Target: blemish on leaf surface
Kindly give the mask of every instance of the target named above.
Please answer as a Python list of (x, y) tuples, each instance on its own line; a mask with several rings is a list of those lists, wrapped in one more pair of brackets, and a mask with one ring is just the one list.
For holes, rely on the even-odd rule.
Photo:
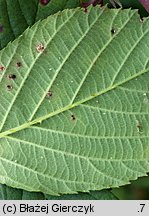
[(111, 34), (113, 35), (117, 32), (116, 31), (113, 27), (111, 30)]
[(16, 65), (19, 69), (22, 65), (22, 63), (21, 62), (17, 62)]
[(41, 43), (37, 45), (36, 48), (37, 51), (40, 52), (44, 51), (44, 45)]
[(9, 76), (8, 74), (8, 78), (12, 80), (15, 80), (16, 79), (16, 75), (14, 74), (10, 74)]
[(13, 87), (11, 85), (7, 85), (6, 87), (8, 91), (11, 91)]
[(141, 124), (139, 120), (136, 120), (136, 125), (138, 133), (139, 132), (141, 132), (141, 127), (142, 129)]
[(48, 91), (46, 95), (46, 98), (51, 98), (53, 94), (52, 95), (52, 91)]
[(5, 69), (5, 67), (1, 65), (0, 67), (0, 71), (4, 71)]
[(74, 120), (72, 121), (76, 120), (76, 117), (74, 115), (71, 115), (71, 120)]

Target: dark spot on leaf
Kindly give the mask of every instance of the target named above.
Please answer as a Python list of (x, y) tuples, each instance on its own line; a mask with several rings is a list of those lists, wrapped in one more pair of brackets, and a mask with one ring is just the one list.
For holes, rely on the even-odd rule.
[(17, 62), (16, 65), (19, 69), (22, 65), (22, 63), (21, 62)]
[(137, 119), (136, 121), (136, 125), (138, 133), (139, 132), (141, 132), (141, 128), (142, 128), (140, 123)]
[(53, 94), (52, 93), (51, 91), (48, 91), (46, 95), (46, 98), (51, 98)]
[(44, 51), (44, 45), (41, 43), (37, 45), (36, 48), (37, 51), (40, 52)]
[(46, 5), (49, 3), (49, 0), (40, 0), (40, 2), (39, 0), (40, 4), (45, 6)]
[(84, 12), (87, 13), (88, 11), (87, 12), (87, 8), (88, 7), (84, 8)]
[(117, 32), (116, 31), (113, 27), (111, 30), (111, 34), (113, 35)]
[(0, 33), (3, 32), (4, 29), (3, 25), (0, 24)]
[(72, 121), (76, 120), (76, 117), (74, 115), (71, 115), (71, 120), (74, 120)]
[(16, 75), (15, 74), (11, 74), (7, 76), (9, 77), (8, 78), (13, 80), (16, 79)]
[(1, 65), (0, 67), (0, 71), (4, 71), (5, 69), (5, 67)]
[(8, 91), (11, 91), (13, 87), (10, 85), (8, 85), (6, 86)]

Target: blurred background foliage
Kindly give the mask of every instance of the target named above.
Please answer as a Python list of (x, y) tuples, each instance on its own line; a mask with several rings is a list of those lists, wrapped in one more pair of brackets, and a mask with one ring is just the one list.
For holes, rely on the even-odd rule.
[(123, 200), (148, 200), (149, 198), (149, 176), (145, 177), (142, 177), (136, 180), (137, 181), (132, 181), (131, 184), (124, 186), (123, 186), (119, 188), (113, 189), (112, 192), (118, 199)]
[[(141, 17), (145, 17), (148, 16), (148, 13), (140, 2), (139, 0), (119, 0), (121, 3), (123, 7), (123, 8), (127, 8), (138, 9), (141, 16)], [(104, 4), (107, 4), (107, 2), (111, 8), (112, 6), (113, 5), (109, 4), (110, 1), (108, 0), (103, 0)]]

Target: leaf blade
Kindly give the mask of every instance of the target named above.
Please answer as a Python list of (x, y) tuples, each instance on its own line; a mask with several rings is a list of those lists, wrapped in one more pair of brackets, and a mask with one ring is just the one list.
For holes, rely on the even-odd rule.
[[(23, 56), (23, 64), (29, 65), (29, 77), (25, 69), (20, 70), (23, 76), (22, 83), (27, 79), (25, 85), (20, 82), (19, 72), (17, 76), (19, 80), (14, 91), (10, 92), (10, 101), (17, 98), (10, 111), (6, 108), (1, 116), (2, 128), (0, 144), (1, 160), (1, 182), (13, 186), (32, 191), (40, 191), (54, 195), (64, 193), (75, 193), (79, 191), (99, 190), (104, 188), (115, 187), (126, 184), (140, 176), (145, 175), (149, 168), (148, 161), (149, 157), (148, 136), (149, 121), (147, 95), (148, 97), (148, 50), (144, 48), (148, 33), (147, 27), (149, 22), (140, 23), (135, 11), (110, 10), (106, 8), (97, 8), (90, 8), (88, 14), (84, 14), (80, 9), (68, 10), (50, 17), (46, 20), (38, 23), (29, 30), (27, 30), (23, 36), (7, 47), (8, 48), (18, 43), (19, 47), (13, 59), (19, 55)], [(147, 54), (142, 56), (141, 61), (133, 61), (133, 56), (139, 56), (138, 52), (140, 48)], [(3, 77), (14, 69), (14, 61), (3, 73)], [(3, 104), (8, 96), (8, 91), (1, 95)], [(48, 90), (53, 91), (49, 101), (45, 97)], [(43, 51), (36, 50), (38, 44), (45, 46)], [(3, 78), (1, 87), (2, 89), (7, 81)], [(117, 32), (113, 37), (112, 28), (116, 28)], [(114, 55), (112, 51), (115, 46), (119, 52), (114, 49)], [(96, 38), (101, 29), (100, 37)], [(23, 54), (24, 49), (28, 55)], [(121, 45), (125, 37), (124, 45)], [(21, 41), (25, 41), (22, 46)]]

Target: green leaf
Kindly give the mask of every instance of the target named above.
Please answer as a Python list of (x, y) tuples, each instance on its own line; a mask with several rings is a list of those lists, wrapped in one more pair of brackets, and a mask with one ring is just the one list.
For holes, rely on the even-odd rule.
[[(148, 62), (149, 58), (149, 20), (141, 22), (135, 10), (111, 10), (105, 7), (101, 9), (98, 7), (89, 9), (85, 14), (82, 9), (66, 10), (51, 16), (46, 19), (35, 24), (31, 29), (27, 29), (24, 34), (0, 52), (0, 61), (4, 68), (1, 72), (0, 97), (0, 176), (0, 183), (30, 191), (40, 191), (51, 195), (76, 193), (78, 191), (85, 192), (120, 186), (126, 184), (140, 176), (145, 176), (149, 169), (149, 104), (148, 100), (149, 72)], [(13, 74), (16, 78), (12, 79)]]
[[(5, 185), (0, 185), (0, 200), (41, 200), (45, 199), (45, 197), (42, 193), (30, 192), (29, 192), (19, 189), (12, 188)], [(114, 195), (113, 196), (114, 198)]]
[(5, 185), (2, 185), (1, 183), (0, 188), (0, 200), (20, 200), (22, 195), (22, 190), (12, 188)]
[[(32, 1), (28, 0), (24, 1), (13, 0), (13, 1), (0, 0), (0, 24), (3, 28), (3, 29), (0, 33), (0, 48), (3, 48), (9, 41), (13, 40), (25, 30), (29, 25), (33, 25), (35, 18), (38, 5), (38, 0), (34, 0)], [(18, 21), (19, 19), (19, 23)]]
[(0, 185), (0, 200), (46, 200), (44, 199), (53, 200), (114, 200), (118, 198), (109, 190), (95, 191), (88, 193), (81, 193), (69, 195), (57, 196), (45, 195), (41, 193), (30, 192), (19, 189), (12, 188), (5, 185)]
[(51, 200), (115, 200), (118, 198), (109, 190), (103, 190), (101, 191), (93, 191), (89, 193), (85, 193), (71, 194), (61, 196), (57, 196), (45, 195), (46, 199)]
[(27, 27), (32, 25), (37, 21), (57, 12), (66, 8), (73, 8), (79, 6), (80, 4), (79, 0), (52, 0), (46, 5), (42, 5), (39, 0), (24, 0), (26, 1), (18, 0), (9, 1), (5, 0), (0, 0), (0, 49), (1, 49), (6, 46), (8, 42), (13, 40), (21, 34), (23, 33), (23, 32)]
[(80, 6), (80, 0), (62, 0), (64, 1), (60, 0), (51, 0), (47, 6), (46, 4), (46, 7), (41, 6), (43, 5), (39, 5), (36, 17), (36, 21), (37, 21), (41, 19), (47, 18), (47, 16), (54, 14), (59, 11), (61, 11), (68, 8), (75, 8), (79, 6)]

